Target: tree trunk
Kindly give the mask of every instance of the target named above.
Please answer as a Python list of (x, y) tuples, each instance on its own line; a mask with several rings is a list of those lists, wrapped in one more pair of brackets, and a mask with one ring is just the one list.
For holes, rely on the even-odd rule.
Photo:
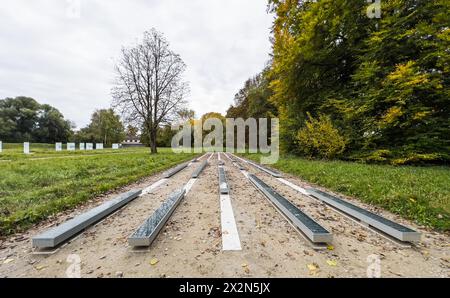
[(154, 130), (151, 137), (152, 138), (151, 143), (151, 152), (152, 154), (156, 154), (158, 153), (157, 150), (157, 132), (158, 131)]
[(151, 154), (157, 154), (157, 149), (156, 134), (153, 129), (150, 128), (149, 131), (149, 136), (150, 150)]

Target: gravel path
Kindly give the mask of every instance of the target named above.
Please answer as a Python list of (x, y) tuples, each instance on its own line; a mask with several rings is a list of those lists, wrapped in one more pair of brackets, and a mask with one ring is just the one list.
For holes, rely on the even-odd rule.
[[(380, 258), (381, 277), (450, 277), (450, 248), (448, 235), (426, 230), (391, 214), (354, 201), (354, 203), (420, 230), (424, 235), (422, 243), (410, 248), (402, 248), (329, 208), (318, 201), (298, 193), (272, 177), (250, 166), (247, 171), (253, 173), (335, 234), (333, 246), (323, 250), (315, 250), (277, 211), (269, 202), (222, 153), (222, 158), (231, 190), (231, 201), (242, 247), (242, 251), (222, 251), (222, 242), (217, 169), (218, 165), (217, 154), (212, 158), (209, 165), (201, 175), (149, 250), (134, 251), (128, 246), (127, 237), (149, 216), (157, 209), (170, 193), (184, 186), (199, 163), (193, 164), (179, 173), (151, 194), (140, 197), (116, 213), (86, 231), (51, 255), (33, 255), (29, 242), (32, 236), (112, 198), (114, 194), (99, 198), (81, 207), (75, 212), (63, 214), (37, 226), (24, 234), (15, 236), (0, 242), (0, 277), (65, 277), (70, 264), (66, 259), (71, 255), (78, 255), (81, 261), (81, 277), (366, 277), (368, 268), (373, 268), (373, 256)], [(161, 175), (156, 175), (121, 190), (125, 191), (134, 188), (143, 188), (159, 180)], [(300, 186), (306, 186), (305, 182), (292, 177), (285, 178)]]

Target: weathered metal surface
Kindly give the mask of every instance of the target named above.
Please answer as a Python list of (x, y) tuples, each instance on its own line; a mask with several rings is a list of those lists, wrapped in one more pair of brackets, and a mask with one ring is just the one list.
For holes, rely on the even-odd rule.
[(184, 163), (182, 164), (177, 166), (171, 169), (164, 173), (164, 178), (170, 178), (181, 171), (187, 167), (189, 163)]
[(349, 202), (319, 190), (311, 188), (307, 190), (310, 195), (343, 212), (385, 233), (399, 240), (407, 242), (416, 242), (421, 240), (421, 233), (387, 219), (362, 208), (352, 204)]
[(249, 160), (236, 156), (236, 157), (242, 161), (251, 165), (272, 176), (278, 178), (282, 178), (283, 176), (282, 174), (278, 172), (271, 169), (265, 167), (259, 164)]
[(141, 190), (135, 190), (122, 194), (116, 198), (101, 205), (62, 224), (39, 235), (32, 238), (32, 246), (41, 249), (48, 248), (53, 248), (61, 244), (85, 229), (104, 218), (136, 198), (141, 194)]
[(198, 178), (203, 171), (206, 167), (208, 165), (208, 161), (206, 160), (202, 162), (195, 171), (192, 176), (192, 178)]
[(167, 200), (137, 229), (135, 233), (128, 238), (128, 242), (130, 246), (135, 247), (146, 247), (150, 246), (175, 210), (185, 195), (186, 191), (187, 190), (183, 189), (175, 192), (171, 194)]
[(219, 184), (220, 194), (228, 194), (230, 193), (228, 184), (224, 168), (221, 166), (220, 165), (218, 169), (219, 177)]
[(279, 194), (261, 180), (254, 175), (250, 174), (249, 177), (250, 181), (279, 209), (293, 224), (301, 230), (303, 234), (307, 236), (313, 243), (330, 243), (332, 240), (332, 234), (315, 221), (285, 198)]

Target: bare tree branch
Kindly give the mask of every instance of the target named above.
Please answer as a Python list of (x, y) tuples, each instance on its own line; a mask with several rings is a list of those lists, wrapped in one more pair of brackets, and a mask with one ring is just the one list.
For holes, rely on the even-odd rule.
[(189, 91), (188, 83), (182, 80), (186, 66), (181, 57), (169, 49), (169, 44), (162, 34), (153, 29), (145, 33), (142, 42), (132, 47), (122, 49), (121, 56), (116, 66), (116, 82), (112, 90), (113, 100), (113, 107), (121, 112), (126, 121), (143, 126), (148, 130), (152, 153), (157, 153), (156, 142), (156, 137), (160, 126), (170, 121), (177, 113), (185, 108), (185, 98)]

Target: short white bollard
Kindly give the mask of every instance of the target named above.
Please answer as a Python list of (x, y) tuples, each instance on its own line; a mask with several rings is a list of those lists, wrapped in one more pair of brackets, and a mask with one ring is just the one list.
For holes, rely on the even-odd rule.
[(80, 143), (79, 145), (79, 149), (82, 151), (86, 150), (85, 149), (85, 143)]
[(55, 150), (59, 152), (60, 151), (62, 151), (62, 143), (58, 142), (60, 143), (56, 143), (55, 146)]
[(2, 141), (0, 141), (0, 153), (1, 153), (3, 149), (2, 148)]
[(76, 147), (75, 143), (67, 143), (67, 150), (70, 151), (75, 151)]
[(103, 143), (97, 143), (96, 146), (96, 150), (103, 150), (104, 148), (103, 147)]
[(90, 150), (88, 151), (93, 150), (93, 144), (91, 143), (87, 143), (86, 146), (86, 150)]
[(23, 148), (24, 154), (30, 154), (30, 143), (28, 142), (24, 142), (24, 146)]

